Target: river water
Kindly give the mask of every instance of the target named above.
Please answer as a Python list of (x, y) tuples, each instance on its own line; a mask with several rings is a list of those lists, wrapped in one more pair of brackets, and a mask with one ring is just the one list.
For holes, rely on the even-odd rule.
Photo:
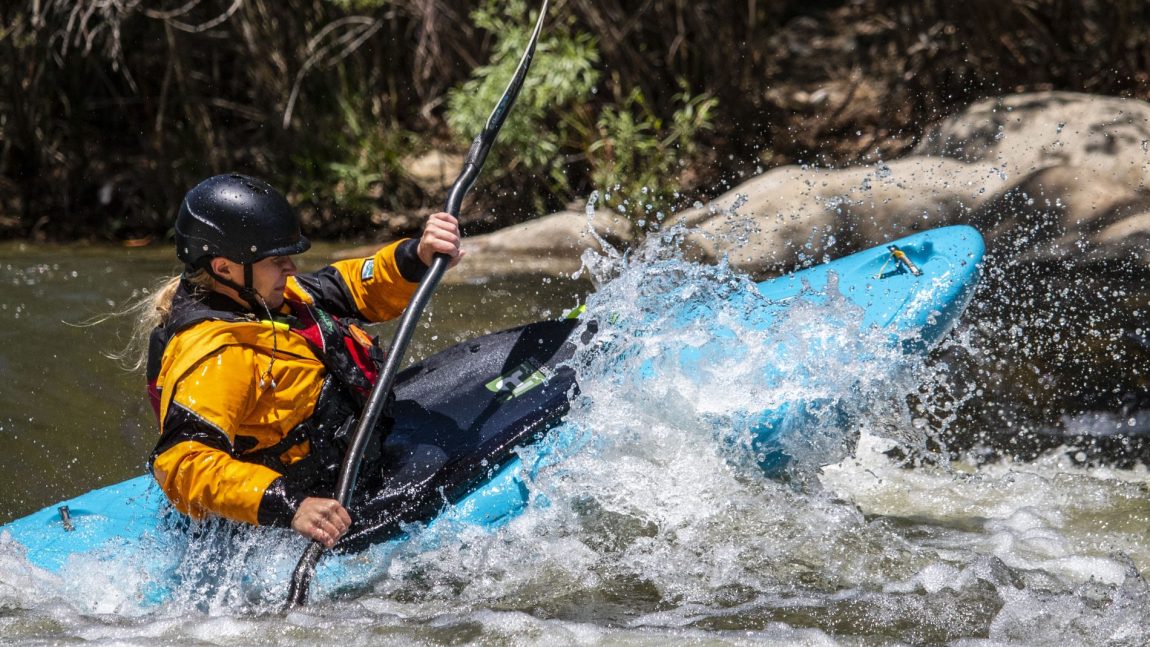
[[(529, 483), (536, 503), (500, 530), (420, 533), (382, 557), (372, 584), (347, 596), (321, 591), (310, 607), (284, 615), (276, 609), (287, 582), (273, 584), (265, 597), (183, 595), (154, 606), (140, 601), (131, 561), (74, 566), (60, 577), (37, 571), (0, 537), (0, 644), (406, 645), (882, 645), (893, 644), (1150, 645), (1150, 476), (1138, 456), (1149, 421), (1140, 412), (1140, 377), (1150, 370), (1141, 327), (1146, 296), (1113, 280), (1077, 281), (1077, 292), (1035, 279), (1058, 273), (993, 261), (967, 315), (929, 360), (891, 373), (882, 342), (859, 332), (843, 341), (870, 361), (837, 361), (823, 349), (792, 359), (819, 376), (816, 386), (850, 412), (850, 425), (818, 424), (822, 450), (857, 446), (853, 452), (800, 452), (786, 480), (766, 480), (729, 436), (734, 411), (795, 397), (796, 383), (755, 380), (772, 358), (773, 339), (817, 339), (832, 321), (851, 321), (852, 310), (793, 313), (767, 335), (737, 328), (741, 313), (724, 310), (725, 296), (747, 288), (746, 280), (720, 268), (692, 267), (656, 241), (625, 258), (599, 257), (586, 272), (597, 282), (531, 279), (442, 287), (410, 353), (415, 358), (485, 331), (554, 316), (581, 302), (605, 324), (619, 352), (581, 357), (582, 392), (566, 422), (585, 437)], [(66, 497), (139, 474), (154, 438), (138, 375), (122, 372), (99, 352), (118, 345), (123, 322), (81, 326), (174, 269), (166, 251), (0, 247), (0, 436), (8, 446), (0, 455), (0, 523)], [(679, 347), (730, 343), (729, 359), (698, 374), (660, 360)], [(678, 303), (705, 302), (734, 334), (715, 338), (707, 326), (671, 327)], [(656, 362), (660, 379), (634, 379), (635, 368)], [(291, 540), (261, 549), (299, 553)], [(314, 266), (332, 250), (319, 249), (303, 257)]]

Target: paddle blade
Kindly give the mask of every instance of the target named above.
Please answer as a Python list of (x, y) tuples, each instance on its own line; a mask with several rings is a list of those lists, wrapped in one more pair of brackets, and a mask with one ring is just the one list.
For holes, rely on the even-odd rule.
[(310, 586), (310, 582), (314, 575), (316, 567), (324, 549), (323, 545), (316, 541), (312, 541), (301, 557), (293, 573), (286, 605), (285, 611), (289, 611), (295, 608), (306, 605)]

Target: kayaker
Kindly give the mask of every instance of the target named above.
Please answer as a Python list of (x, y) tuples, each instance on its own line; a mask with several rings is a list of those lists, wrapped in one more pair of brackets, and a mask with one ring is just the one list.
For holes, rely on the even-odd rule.
[[(382, 353), (355, 321), (381, 321), (400, 316), (436, 252), (448, 254), (454, 267), (461, 257), (458, 221), (448, 213), (431, 214), (420, 237), (388, 244), (370, 257), (336, 262), (317, 271), (299, 275), (292, 256), (306, 251), (311, 244), (301, 233), (298, 215), (280, 192), (259, 179), (228, 173), (206, 179), (186, 193), (175, 223), (176, 252), (186, 269), (151, 296), (136, 327), (151, 329), (147, 358), (149, 391), (161, 432), (150, 461), (152, 474), (176, 509), (195, 519), (216, 516), (250, 524), (289, 527), (331, 548), (353, 523), (349, 511), (331, 496), (346, 443), (374, 379)], [(365, 455), (360, 483), (370, 483), (379, 437), (390, 429), (390, 418), (382, 415), (375, 449)]]

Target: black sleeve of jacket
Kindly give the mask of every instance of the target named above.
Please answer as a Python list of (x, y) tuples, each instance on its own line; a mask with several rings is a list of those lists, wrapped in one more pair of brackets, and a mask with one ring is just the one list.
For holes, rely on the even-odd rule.
[(149, 459), (148, 465), (150, 470), (156, 458), (168, 449), (175, 445), (185, 441), (195, 441), (212, 448), (227, 452), (234, 455), (234, 450), (226, 435), (213, 426), (206, 423), (198, 416), (177, 403), (173, 402), (162, 428), (162, 433)]
[(290, 527), (293, 518), (300, 505), (307, 495), (293, 486), (286, 478), (281, 477), (271, 482), (265, 491), (261, 500), (258, 512), (258, 522), (260, 526)]
[[(315, 272), (297, 275), (296, 280), (313, 298), (317, 307), (338, 317), (360, 316), (354, 299), (340, 272), (330, 265)], [(428, 269), (418, 257), (418, 239), (409, 239), (402, 242), (396, 247), (395, 254), (396, 265), (404, 279), (413, 283), (420, 281)]]
[(418, 256), (418, 239), (408, 239), (397, 246), (395, 254), (396, 264), (403, 278), (410, 282), (419, 282), (429, 269)]

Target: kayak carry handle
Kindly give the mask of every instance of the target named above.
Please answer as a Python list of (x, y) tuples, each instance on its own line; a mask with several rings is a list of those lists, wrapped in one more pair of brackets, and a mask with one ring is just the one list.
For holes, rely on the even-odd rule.
[(58, 507), (58, 510), (64, 530), (67, 532), (71, 532), (75, 530), (75, 528), (71, 520), (70, 508), (66, 505)]
[(913, 276), (922, 276), (923, 272), (909, 257), (906, 253), (901, 250), (897, 245), (888, 245), (888, 249), (894, 258), (908, 270)]

